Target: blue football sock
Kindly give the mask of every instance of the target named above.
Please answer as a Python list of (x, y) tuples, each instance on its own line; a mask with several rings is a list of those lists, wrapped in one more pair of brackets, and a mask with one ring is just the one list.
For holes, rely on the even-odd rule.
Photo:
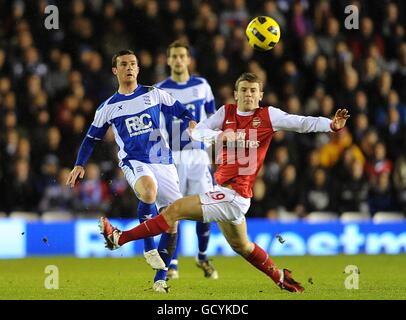
[(178, 270), (178, 253), (180, 234), (180, 222), (178, 225), (177, 240), (177, 242), (175, 250), (172, 256), (172, 258), (170, 262), (169, 268), (172, 269)]
[(198, 243), (199, 251), (198, 258), (200, 261), (207, 260), (208, 258), (206, 254), (207, 249), (209, 240), (210, 232), (210, 223), (206, 223), (198, 222), (196, 224), (196, 231), (198, 239)]
[[(140, 200), (138, 206), (138, 216), (140, 223), (152, 218), (158, 214), (157, 208), (155, 204), (156, 203), (150, 204), (145, 203)], [(146, 252), (152, 250), (156, 248), (155, 246), (154, 239), (153, 237), (147, 237), (149, 238), (144, 238), (144, 251)]]
[(172, 255), (175, 249), (177, 240), (177, 233), (162, 233), (160, 241), (158, 247), (158, 251), (161, 257), (165, 264), (166, 268), (162, 270), (157, 271), (155, 276), (154, 281), (155, 282), (159, 280), (166, 280), (166, 276), (168, 268), (169, 265), (172, 257)]

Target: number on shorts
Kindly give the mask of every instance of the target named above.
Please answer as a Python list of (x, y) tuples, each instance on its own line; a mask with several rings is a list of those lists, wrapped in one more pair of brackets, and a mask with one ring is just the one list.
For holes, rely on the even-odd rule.
[(217, 200), (223, 200), (225, 198), (225, 194), (220, 192), (209, 192), (209, 195), (212, 199)]

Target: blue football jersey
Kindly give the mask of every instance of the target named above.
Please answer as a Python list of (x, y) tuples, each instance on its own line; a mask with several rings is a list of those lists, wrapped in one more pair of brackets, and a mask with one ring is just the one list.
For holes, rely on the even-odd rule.
[[(210, 86), (205, 79), (201, 77), (191, 76), (187, 82), (183, 83), (177, 83), (170, 77), (155, 85), (167, 92), (174, 98), (182, 103), (194, 117), (197, 122), (199, 122), (205, 119), (216, 111), (214, 97)], [(182, 150), (187, 146), (193, 148), (204, 148), (203, 144), (199, 142), (195, 142), (191, 143), (191, 139), (186, 130), (189, 124), (174, 116), (165, 118), (170, 148), (175, 151)]]
[(111, 126), (117, 143), (119, 147), (118, 158), (124, 162), (127, 160), (137, 160), (146, 163), (162, 163), (164, 164), (173, 163), (172, 156), (165, 127), (165, 117), (172, 119), (175, 116), (183, 119), (188, 123), (193, 117), (182, 104), (166, 92), (157, 88), (141, 85), (139, 85), (133, 93), (124, 95), (117, 92), (98, 107), (94, 120), (89, 129), (87, 134), (87, 138), (97, 140), (101, 140), (104, 136), (109, 126)]

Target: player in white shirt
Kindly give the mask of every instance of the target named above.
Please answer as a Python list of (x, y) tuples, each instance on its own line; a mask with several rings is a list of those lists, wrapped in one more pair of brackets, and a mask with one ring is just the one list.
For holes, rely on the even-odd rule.
[[(191, 62), (190, 50), (188, 45), (180, 41), (175, 41), (167, 48), (167, 62), (171, 71), (171, 76), (156, 85), (159, 88), (163, 89), (180, 102), (191, 112), (197, 122), (205, 120), (216, 111), (214, 97), (211, 88), (206, 79), (199, 77), (190, 75), (188, 68)], [(191, 140), (187, 132), (188, 124), (181, 120), (175, 117), (166, 117), (166, 128), (168, 132), (168, 138), (170, 147), (173, 153), (174, 160), (178, 173), (180, 181), (180, 190), (184, 196), (199, 194), (208, 192), (213, 189), (213, 181), (212, 174), (210, 170), (210, 160), (205, 148), (205, 144)], [(210, 233), (210, 223), (196, 222), (196, 231), (198, 242), (199, 252), (196, 259), (197, 266), (203, 270), (206, 278), (214, 279), (218, 279), (218, 273), (208, 258), (206, 252), (208, 245)], [(177, 245), (167, 275), (168, 279), (175, 279), (179, 278), (178, 266), (178, 247)], [(178, 244), (180, 233), (178, 229)]]
[[(119, 147), (118, 157), (120, 166), (139, 200), (138, 212), (141, 222), (152, 218), (158, 213), (157, 209), (165, 207), (176, 200), (182, 197), (179, 187), (179, 180), (168, 141), (165, 137), (165, 117), (177, 117), (186, 123), (195, 122), (191, 113), (178, 101), (164, 91), (154, 87), (144, 86), (137, 83), (137, 77), (139, 72), (138, 61), (133, 51), (125, 50), (114, 55), (112, 63), (112, 73), (117, 76), (119, 84), (118, 91), (98, 107), (94, 120), (87, 133), (81, 145), (75, 165), (68, 178), (67, 184), (73, 187), (78, 177), (83, 179), (85, 172), (84, 167), (92, 152), (97, 141), (102, 139), (111, 125), (116, 142)], [(144, 255), (148, 262), (153, 268), (158, 270), (154, 279), (153, 290), (161, 292), (167, 292), (166, 277), (167, 268), (176, 245), (177, 225), (172, 231), (162, 235), (157, 251), (152, 237), (148, 238), (144, 245)]]

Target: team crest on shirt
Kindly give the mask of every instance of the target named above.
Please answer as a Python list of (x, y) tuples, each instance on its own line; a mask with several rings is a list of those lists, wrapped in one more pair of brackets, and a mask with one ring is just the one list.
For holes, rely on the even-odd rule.
[(197, 88), (193, 88), (192, 93), (192, 94), (194, 97), (198, 97), (198, 95), (199, 93)]
[(261, 119), (258, 117), (257, 117), (253, 119), (252, 122), (253, 128), (258, 128), (261, 124)]
[(151, 104), (150, 96), (149, 95), (145, 95), (143, 96), (144, 104), (148, 105), (152, 105)]

